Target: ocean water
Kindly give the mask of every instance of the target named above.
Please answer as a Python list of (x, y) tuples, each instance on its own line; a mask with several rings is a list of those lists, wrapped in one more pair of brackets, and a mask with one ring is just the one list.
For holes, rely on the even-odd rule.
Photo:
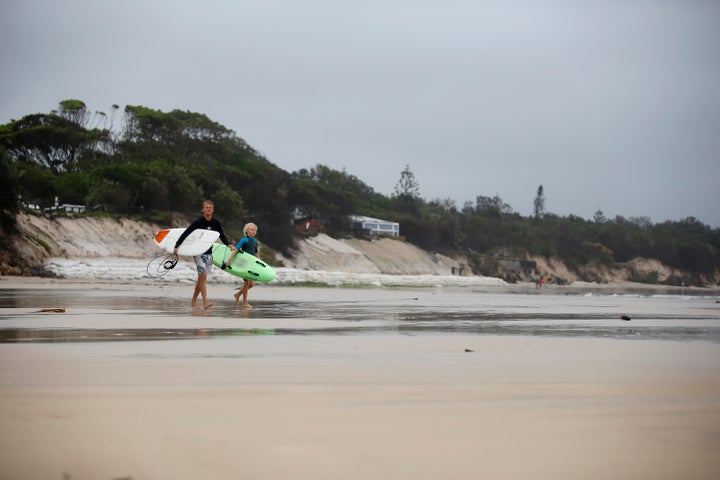
[[(68, 278), (76, 278), (83, 279), (92, 278), (105, 281), (151, 281), (161, 283), (175, 283), (194, 284), (197, 275), (194, 264), (183, 256), (175, 267), (170, 270), (163, 269), (164, 255), (151, 259), (144, 260), (115, 258), (100, 258), (79, 260), (59, 258), (52, 258), (47, 261), (46, 268), (54, 274)], [(389, 286), (495, 286), (506, 285), (501, 279), (478, 276), (469, 277), (428, 275), (392, 275), (303, 270), (287, 268), (276, 268), (277, 278), (270, 284), (315, 284), (335, 286), (346, 285)], [(239, 278), (215, 268), (208, 279), (208, 284), (231, 285), (238, 283)]]
[[(34, 291), (23, 288), (0, 288), (0, 343), (108, 342), (229, 339), (266, 335), (316, 336), (381, 335), (495, 335), (604, 338), (636, 341), (649, 340), (720, 343), (720, 296), (659, 293), (655, 290), (624, 292), (620, 289), (511, 286), (493, 283), (467, 286), (416, 286), (409, 281), (401, 286), (366, 286), (362, 288), (328, 287), (301, 288), (289, 286), (259, 285), (251, 291), (252, 309), (243, 309), (232, 302), (232, 287), (210, 284), (209, 293), (214, 305), (210, 310), (189, 307), (192, 285), (168, 284), (164, 277), (137, 284), (106, 284), (101, 288), (88, 288), (53, 286)], [(63, 307), (64, 313), (40, 312), (41, 307)]]

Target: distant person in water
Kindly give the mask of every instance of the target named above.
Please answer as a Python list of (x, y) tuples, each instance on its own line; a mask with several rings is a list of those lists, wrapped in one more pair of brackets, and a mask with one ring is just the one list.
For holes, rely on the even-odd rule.
[[(244, 237), (239, 241), (235, 247), (236, 249), (222, 265), (222, 269), (232, 269), (231, 265), (232, 261), (239, 251), (241, 250), (247, 253), (258, 257), (258, 243), (255, 237), (257, 233), (257, 226), (253, 223), (248, 223), (244, 226), (243, 231)], [(242, 288), (240, 288), (238, 292), (234, 294), (235, 302), (237, 305), (241, 295), (243, 298), (243, 302), (242, 306), (248, 308), (252, 306), (248, 303), (248, 292), (254, 285), (254, 280), (245, 279)]]
[[(209, 200), (205, 200), (202, 205), (202, 216), (190, 224), (178, 239), (175, 245), (174, 252), (177, 256), (178, 248), (189, 234), (196, 229), (213, 230), (220, 233), (220, 240), (231, 249), (233, 248), (231, 243), (226, 237), (224, 233), (220, 222), (216, 219), (211, 218), (214, 212), (214, 206), (213, 202)], [(192, 307), (197, 307), (197, 299), (200, 294), (202, 298), (204, 309), (212, 308), (212, 304), (207, 301), (207, 288), (206, 286), (207, 276), (212, 270), (212, 248), (209, 248), (205, 253), (193, 257), (198, 272), (198, 276), (191, 302)]]

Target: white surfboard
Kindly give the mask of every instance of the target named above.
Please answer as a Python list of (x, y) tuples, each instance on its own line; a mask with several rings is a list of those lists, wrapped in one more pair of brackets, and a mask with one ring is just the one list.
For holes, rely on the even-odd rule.
[[(178, 255), (191, 256), (199, 255), (210, 249), (212, 245), (219, 238), (219, 231), (196, 229), (191, 232), (184, 240), (178, 250)], [(157, 232), (153, 239), (156, 245), (169, 253), (173, 253), (175, 244), (180, 236), (186, 229), (184, 228), (173, 228), (171, 229), (164, 229)]]

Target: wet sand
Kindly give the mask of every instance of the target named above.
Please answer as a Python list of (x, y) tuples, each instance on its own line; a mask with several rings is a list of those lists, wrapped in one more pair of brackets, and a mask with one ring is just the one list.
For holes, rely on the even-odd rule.
[[(483, 293), (425, 290), (276, 288), (261, 285), (251, 291), (252, 311), (234, 308), (230, 287), (209, 286), (215, 306), (208, 312), (186, 306), (192, 286), (110, 285), (34, 280), (1, 279), (0, 292), (14, 289), (12, 304), (0, 309), (0, 328), (36, 332), (49, 331), (58, 337), (23, 337), (0, 345), (0, 479), (227, 479), (352, 479), (549, 478), (720, 479), (720, 344), (710, 341), (637, 340), (586, 336), (482, 334), (430, 329), (392, 331), (382, 327), (404, 320), (404, 311), (416, 312), (415, 324), (433, 323), (420, 315), (425, 310), (455, 315), (457, 302), (487, 302), (492, 309), (521, 311), (530, 302)], [(576, 323), (615, 322), (619, 307), (658, 322), (650, 307), (605, 298), (589, 307), (595, 314)], [(588, 308), (588, 302), (533, 298), (533, 311), (575, 312)], [(717, 311), (711, 303), (682, 303), (681, 307), (692, 322), (716, 323)], [(119, 338), (69, 338), (62, 333), (72, 330), (84, 335), (97, 330)], [(66, 313), (32, 313), (49, 307), (64, 307)], [(174, 334), (156, 338), (163, 329)]]

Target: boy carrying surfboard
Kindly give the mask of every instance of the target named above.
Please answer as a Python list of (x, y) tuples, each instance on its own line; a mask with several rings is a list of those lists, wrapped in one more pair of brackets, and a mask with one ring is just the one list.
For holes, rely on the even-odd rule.
[[(223, 270), (228, 269), (232, 269), (231, 265), (234, 258), (240, 250), (258, 257), (258, 243), (255, 237), (257, 233), (257, 226), (253, 223), (247, 223), (243, 228), (244, 237), (236, 244), (235, 249), (221, 267)], [(254, 281), (249, 279), (244, 279), (243, 287), (240, 288), (238, 292), (234, 294), (235, 302), (237, 305), (241, 295), (243, 298), (243, 307), (248, 308), (252, 306), (248, 303), (248, 290), (254, 286)]]

